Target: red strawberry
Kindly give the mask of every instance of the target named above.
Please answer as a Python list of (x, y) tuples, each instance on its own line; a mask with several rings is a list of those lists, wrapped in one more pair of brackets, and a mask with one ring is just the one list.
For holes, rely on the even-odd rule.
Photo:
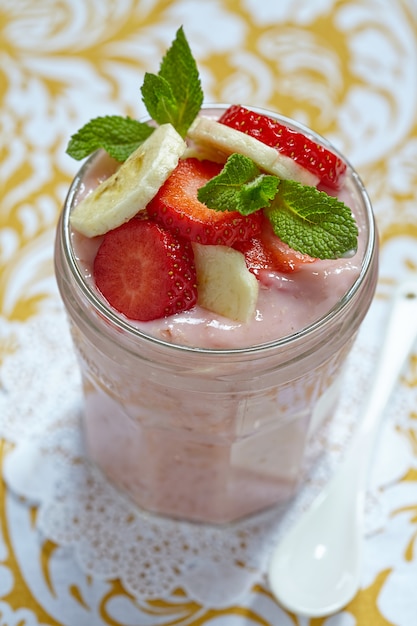
[(151, 221), (134, 218), (128, 222), (106, 234), (98, 250), (94, 263), (94, 276), (97, 287), (111, 306), (131, 319), (145, 321), (160, 318), (190, 309), (197, 301), (196, 277), (193, 252), (190, 243), (180, 239)]
[(249, 110), (238, 105), (233, 105), (227, 109), (218, 121), (228, 126), (243, 132), (259, 140), (270, 147), (274, 147), (281, 153), (291, 158), (306, 169), (317, 176), (322, 184), (333, 189), (340, 189), (346, 169), (346, 163), (333, 153), (301, 133), (297, 132), (267, 116)]
[(203, 161), (193, 158), (189, 158), (180, 161), (177, 167), (147, 207), (148, 215), (166, 228), (190, 240), (204, 244), (214, 244), (232, 246), (235, 242), (248, 239), (260, 232), (260, 215), (256, 213), (248, 216), (241, 215), (239, 212), (217, 211), (209, 208), (198, 200), (197, 191), (222, 170), (222, 165), (207, 160)]
[(271, 223), (267, 218), (263, 217), (261, 234), (249, 241), (235, 244), (234, 248), (242, 252), (245, 256), (246, 264), (249, 270), (259, 278), (261, 275), (261, 270), (266, 270), (285, 273), (291, 273), (300, 270), (305, 263), (310, 263), (315, 261), (315, 259), (307, 255), (294, 250), (281, 240), (274, 232)]
[(238, 242), (232, 247), (244, 254), (247, 267), (257, 278), (262, 270), (268, 270), (272, 271), (273, 267), (273, 259), (265, 247), (260, 236), (258, 236), (243, 242)]

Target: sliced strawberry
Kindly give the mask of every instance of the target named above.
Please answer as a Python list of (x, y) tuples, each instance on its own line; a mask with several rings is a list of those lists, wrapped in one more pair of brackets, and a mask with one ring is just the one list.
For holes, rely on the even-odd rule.
[(209, 208), (198, 200), (197, 195), (198, 189), (203, 186), (212, 178), (221, 172), (222, 165), (207, 160), (201, 161), (195, 158), (181, 159), (177, 167), (147, 207), (148, 216), (176, 234), (198, 243), (232, 246), (235, 242), (249, 239), (260, 232), (260, 217), (259, 212), (245, 217), (236, 211), (216, 211)]
[(225, 112), (218, 121), (228, 126), (243, 132), (259, 140), (268, 146), (276, 148), (279, 152), (291, 158), (303, 167), (317, 176), (322, 184), (333, 189), (340, 189), (346, 169), (346, 163), (335, 154), (306, 136), (280, 123), (269, 117), (249, 110), (239, 105), (232, 105)]
[(266, 254), (272, 258), (272, 266), (274, 271), (289, 273), (300, 270), (304, 264), (313, 262), (317, 260), (310, 256), (297, 251), (284, 242), (275, 234), (269, 221), (265, 218), (261, 236), (261, 241), (264, 247)]
[(262, 274), (262, 270), (286, 273), (291, 273), (300, 270), (304, 264), (314, 262), (314, 258), (299, 252), (291, 248), (278, 237), (274, 233), (271, 223), (265, 216), (262, 220), (261, 234), (249, 241), (241, 243), (237, 243), (233, 246), (244, 254), (248, 269), (259, 278)]
[(242, 242), (235, 242), (234, 248), (244, 254), (247, 268), (257, 277), (259, 277), (261, 270), (273, 270), (274, 263), (271, 254), (268, 252), (263, 243), (260, 235), (249, 240)]
[(180, 239), (151, 221), (134, 218), (128, 222), (106, 234), (98, 250), (94, 263), (94, 276), (97, 287), (112, 307), (133, 320), (147, 321), (160, 318), (190, 309), (197, 301), (196, 277), (193, 252), (190, 243)]

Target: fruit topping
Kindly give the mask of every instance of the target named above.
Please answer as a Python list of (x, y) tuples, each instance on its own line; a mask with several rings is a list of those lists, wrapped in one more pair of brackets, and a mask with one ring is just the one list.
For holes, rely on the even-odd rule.
[(306, 254), (296, 251), (280, 239), (274, 232), (271, 222), (267, 219), (263, 218), (262, 223), (261, 234), (249, 241), (236, 243), (234, 247), (244, 254), (247, 267), (255, 276), (259, 277), (263, 270), (271, 272), (290, 273), (295, 272), (301, 269), (304, 264), (314, 262), (316, 259)]
[(246, 267), (244, 255), (238, 251), (230, 247), (214, 245), (204, 245), (193, 243), (197, 276), (198, 304), (211, 311), (235, 321), (246, 322), (254, 315), (256, 308), (259, 286), (255, 277)]
[(71, 214), (71, 224), (79, 232), (88, 237), (92, 237), (103, 234), (123, 224), (145, 207), (175, 168), (180, 157), (186, 149), (186, 143), (170, 123), (157, 128), (129, 157), (114, 174), (104, 181), (80, 202), (73, 210)]
[(190, 243), (177, 237), (172, 233), (163, 229), (155, 223), (145, 219), (135, 218), (105, 235), (96, 255), (94, 263), (94, 276), (97, 287), (112, 307), (132, 320), (147, 321), (168, 316), (191, 308), (197, 302), (196, 278), (193, 251)]
[(316, 175), (310, 172), (288, 156), (281, 154), (273, 147), (267, 145), (256, 138), (225, 125), (211, 118), (201, 116), (196, 118), (189, 130), (189, 136), (195, 143), (217, 150), (226, 155), (238, 153), (250, 158), (259, 168), (282, 179), (291, 179), (306, 185), (316, 185), (319, 179)]
[(222, 124), (246, 134), (279, 151), (279, 153), (292, 159), (317, 177), (323, 185), (333, 189), (340, 189), (346, 169), (346, 163), (332, 152), (301, 133), (290, 128), (265, 115), (247, 109), (238, 105), (232, 105), (225, 112), (218, 121)]
[(244, 254), (246, 265), (249, 271), (253, 273), (258, 278), (263, 270), (269, 271), (273, 271), (273, 259), (266, 249), (260, 236), (257, 236), (250, 240), (242, 242), (237, 242), (234, 246), (234, 248)]
[(198, 69), (181, 27), (162, 61), (157, 75), (146, 73), (141, 91), (144, 105), (153, 121), (153, 125), (117, 115), (92, 119), (71, 138), (66, 152), (78, 160), (101, 148), (121, 164), (117, 171), (90, 193), (73, 208), (70, 218), (71, 226), (85, 237), (103, 236), (94, 263), (94, 275), (97, 287), (112, 307), (133, 320), (148, 321), (188, 310), (197, 303), (215, 313), (243, 323), (255, 314), (260, 280), (265, 272), (294, 272), (316, 259), (334, 259), (356, 250), (358, 229), (350, 209), (333, 194), (318, 190), (318, 185), (336, 190), (341, 187), (347, 164), (335, 154), (305, 135), (267, 116), (238, 105), (231, 105), (217, 121), (200, 113), (203, 97)]
[(222, 165), (211, 161), (200, 161), (195, 158), (181, 159), (176, 168), (147, 207), (148, 215), (169, 230), (192, 241), (203, 244), (232, 246), (235, 242), (249, 239), (260, 232), (260, 214), (244, 215), (236, 211), (217, 211), (208, 207), (197, 199), (198, 190), (222, 170)]

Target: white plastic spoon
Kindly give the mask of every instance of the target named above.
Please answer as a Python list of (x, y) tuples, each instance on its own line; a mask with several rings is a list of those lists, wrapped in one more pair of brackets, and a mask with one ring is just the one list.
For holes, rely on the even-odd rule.
[(334, 613), (343, 608), (355, 595), (359, 588), (361, 563), (364, 502), (371, 459), (378, 430), (385, 407), (406, 359), (412, 349), (417, 333), (417, 282), (406, 282), (397, 289), (393, 298), (391, 313), (382, 344), (373, 384), (370, 389), (363, 417), (358, 427), (349, 451), (329, 483), (314, 501), (310, 508), (291, 529), (274, 551), (270, 562), (269, 579), (272, 592), (282, 606), (294, 613), (311, 617), (323, 617)]

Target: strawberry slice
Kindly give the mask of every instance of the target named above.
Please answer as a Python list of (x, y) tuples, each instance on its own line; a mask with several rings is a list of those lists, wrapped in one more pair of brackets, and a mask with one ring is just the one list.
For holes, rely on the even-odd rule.
[(341, 187), (346, 169), (346, 163), (335, 154), (304, 135), (286, 126), (267, 116), (249, 110), (239, 105), (231, 105), (217, 121), (228, 126), (243, 132), (259, 140), (268, 146), (276, 148), (280, 153), (291, 158), (304, 168), (315, 174), (323, 185), (336, 190)]
[(260, 216), (258, 212), (248, 216), (241, 215), (239, 212), (217, 211), (209, 208), (198, 200), (197, 195), (198, 189), (206, 184), (210, 179), (219, 174), (223, 166), (217, 163), (207, 160), (200, 161), (195, 158), (188, 158), (179, 161), (177, 168), (173, 172), (147, 207), (148, 216), (176, 234), (198, 243), (205, 244), (232, 246), (235, 242), (249, 239), (260, 232)]
[(160, 318), (190, 309), (197, 302), (196, 276), (193, 252), (190, 243), (177, 237), (151, 221), (138, 218), (134, 218), (121, 226), (106, 233), (95, 257), (93, 272), (97, 287), (112, 307), (132, 320), (147, 321)]
[(264, 245), (260, 236), (258, 236), (243, 242), (238, 242), (234, 244), (233, 248), (244, 254), (247, 267), (258, 279), (262, 270), (267, 270), (272, 271), (274, 266), (273, 258)]
[(262, 276), (262, 270), (284, 273), (292, 273), (300, 270), (304, 264), (314, 262), (316, 259), (291, 248), (276, 235), (269, 220), (265, 217), (262, 218), (261, 232), (259, 236), (253, 238), (249, 241), (236, 243), (233, 247), (244, 254), (247, 267), (260, 280)]

